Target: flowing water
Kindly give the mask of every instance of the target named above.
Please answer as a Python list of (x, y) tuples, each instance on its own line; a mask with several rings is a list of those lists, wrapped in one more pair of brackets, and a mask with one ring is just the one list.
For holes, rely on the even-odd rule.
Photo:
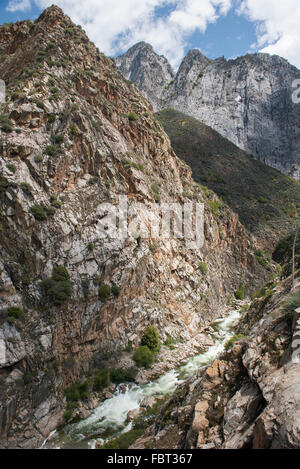
[(226, 318), (217, 320), (214, 324), (215, 333), (214, 335), (215, 343), (205, 352), (193, 357), (184, 365), (175, 370), (169, 371), (156, 380), (144, 385), (132, 384), (127, 384), (125, 393), (119, 388), (113, 397), (104, 401), (96, 408), (91, 416), (84, 420), (67, 426), (53, 437), (53, 433), (51, 436), (51, 442), (46, 440), (42, 447), (45, 448), (86, 448), (95, 449), (96, 440), (102, 439), (104, 441), (114, 438), (122, 433), (131, 430), (132, 423), (126, 423), (128, 411), (138, 410), (142, 401), (146, 398), (151, 396), (156, 397), (165, 397), (170, 395), (174, 392), (178, 385), (191, 376), (201, 368), (208, 365), (213, 361), (224, 351), (226, 342), (233, 336), (233, 327), (237, 322), (239, 318), (239, 311), (231, 311)]

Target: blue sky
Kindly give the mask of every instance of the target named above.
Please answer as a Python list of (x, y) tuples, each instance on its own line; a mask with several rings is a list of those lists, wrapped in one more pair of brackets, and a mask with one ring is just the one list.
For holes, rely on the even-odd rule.
[[(82, 0), (56, 0), (56, 4), (62, 8), (76, 23), (82, 25), (91, 39), (108, 55), (114, 56), (124, 52), (135, 43), (142, 40), (150, 43), (158, 53), (164, 54), (176, 69), (188, 49), (198, 48), (211, 59), (223, 56), (231, 58), (251, 52), (261, 51), (282, 55), (300, 68), (300, 27), (300, 0), (285, 0), (284, 4), (279, 0), (125, 0), (85, 0), (83, 8)], [(0, 23), (37, 18), (44, 8), (52, 4), (54, 0), (0, 0)]]

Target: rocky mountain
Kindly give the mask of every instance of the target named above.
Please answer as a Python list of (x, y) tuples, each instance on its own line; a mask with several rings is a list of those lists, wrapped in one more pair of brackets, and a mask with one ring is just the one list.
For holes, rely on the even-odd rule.
[[(151, 106), (135, 85), (124, 79), (112, 60), (101, 53), (58, 7), (50, 7), (35, 22), (27, 21), (0, 27), (0, 76), (7, 84), (7, 102), (0, 107), (1, 146), (0, 167), (0, 448), (36, 448), (57, 427), (68, 420), (75, 407), (71, 404), (66, 415), (68, 389), (86, 397), (99, 373), (108, 368), (122, 367), (133, 377), (138, 373), (130, 351), (138, 346), (146, 325), (156, 325), (162, 341), (169, 337), (179, 337), (186, 347), (182, 360), (189, 354), (189, 342), (200, 344), (203, 328), (224, 311), (238, 290), (251, 294), (269, 278), (274, 266), (267, 258), (263, 266), (257, 257), (256, 246), (235, 214), (214, 193), (193, 181), (190, 168), (176, 156), (162, 127), (153, 116)], [(160, 218), (160, 202), (169, 203), (200, 202), (205, 206), (204, 247), (198, 250), (188, 248), (182, 238), (148, 237), (141, 235), (117, 238), (110, 233), (104, 237), (100, 228), (104, 216), (102, 203), (119, 208), (119, 196), (128, 196), (130, 222), (134, 217), (139, 202)], [(161, 369), (167, 365), (162, 357)], [(117, 218), (120, 226), (122, 210)]]
[(135, 83), (143, 93), (155, 107), (159, 109), (166, 83), (170, 83), (175, 77), (175, 73), (165, 57), (157, 55), (149, 44), (144, 42), (140, 42), (128, 50), (126, 54), (115, 59), (116, 64), (125, 78), (130, 81)]
[(194, 179), (215, 192), (227, 203), (234, 212), (238, 213), (241, 222), (259, 241), (264, 250), (272, 252), (279, 241), (292, 231), (299, 217), (300, 201), (300, 184), (276, 170), (255, 159), (250, 155), (240, 149), (211, 128), (193, 118), (174, 110), (168, 109), (155, 114), (158, 119), (171, 139), (171, 143), (177, 155), (185, 161), (192, 169)]
[[(213, 128), (240, 148), (267, 164), (296, 179), (300, 180), (299, 157), (300, 125), (300, 105), (293, 103), (292, 96), (295, 91), (293, 81), (300, 78), (300, 71), (282, 58), (265, 54), (251, 54), (228, 61), (223, 58), (211, 60), (203, 56), (199, 50), (191, 50), (184, 59), (175, 76), (168, 80), (166, 74), (159, 73), (160, 81), (152, 81), (153, 74), (149, 74), (141, 81), (139, 62), (133, 59), (141, 48), (143, 55), (142, 69), (143, 75), (147, 69), (147, 55), (152, 71), (162, 63), (167, 64), (160, 56), (154, 54), (152, 47), (138, 44), (117, 59), (117, 63), (123, 73), (135, 82), (151, 101), (156, 111), (168, 108), (176, 109), (199, 120)], [(165, 76), (165, 82), (160, 80)]]

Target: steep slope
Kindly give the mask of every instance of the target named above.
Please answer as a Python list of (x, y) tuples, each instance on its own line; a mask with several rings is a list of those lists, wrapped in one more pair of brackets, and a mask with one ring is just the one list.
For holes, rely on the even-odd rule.
[(148, 98), (155, 108), (160, 108), (160, 104), (165, 90), (165, 86), (175, 78), (175, 74), (167, 60), (164, 56), (160, 56), (156, 54), (151, 46), (144, 42), (140, 42), (131, 48), (124, 54), (115, 59), (116, 64), (125, 78), (135, 83), (144, 94)]
[[(300, 71), (280, 57), (266, 54), (251, 54), (228, 61), (223, 58), (212, 60), (207, 59), (197, 50), (192, 50), (185, 57), (174, 79), (165, 83), (165, 88), (156, 88), (149, 75), (143, 84), (136, 82), (151, 100), (148, 90), (159, 90), (152, 102), (156, 111), (170, 107), (196, 118), (210, 126), (239, 147), (267, 164), (296, 179), (300, 179), (299, 143), (300, 139), (300, 105), (293, 103), (292, 96), (295, 91), (293, 81), (300, 78)], [(132, 79), (139, 74), (138, 65), (127, 58), (126, 67), (128, 77), (133, 70)], [(124, 54), (117, 60), (122, 72)], [(155, 56), (157, 64), (162, 60), (159, 56)], [(155, 60), (152, 53), (151, 57), (152, 65)]]
[(248, 230), (258, 238), (263, 248), (267, 250), (272, 250), (276, 244), (292, 230), (299, 216), (300, 202), (300, 184), (283, 175), (278, 171), (256, 160), (209, 127), (195, 119), (176, 111), (169, 109), (157, 113), (156, 116), (169, 136), (173, 147), (179, 157), (183, 159), (192, 169), (194, 179), (217, 193), (239, 216), (240, 220)]
[[(137, 347), (146, 325), (155, 324), (163, 341), (169, 335), (188, 341), (223, 311), (224, 306), (242, 283), (249, 294), (270, 274), (258, 262), (254, 253), (255, 247), (235, 214), (210, 191), (205, 191), (192, 179), (190, 169), (176, 157), (162, 128), (153, 117), (150, 105), (136, 87), (124, 79), (113, 62), (98, 51), (83, 32), (58, 7), (50, 7), (34, 22), (23, 22), (0, 28), (0, 75), (7, 83), (7, 103), (1, 106), (1, 159), (0, 192), (1, 214), (0, 237), (0, 446), (35, 448), (61, 423), (66, 408), (65, 389), (83, 377), (120, 361), (126, 346)], [(181, 238), (130, 236), (120, 239), (112, 235), (104, 237), (100, 228), (103, 215), (102, 202), (110, 203), (118, 209), (119, 195), (128, 196), (130, 220), (134, 218), (135, 203), (142, 203), (160, 218), (160, 202), (189, 202), (188, 194), (205, 205), (205, 244), (201, 250), (190, 250)]]

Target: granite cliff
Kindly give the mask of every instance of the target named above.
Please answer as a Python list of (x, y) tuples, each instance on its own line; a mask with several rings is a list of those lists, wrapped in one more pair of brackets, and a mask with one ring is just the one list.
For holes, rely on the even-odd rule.
[(251, 54), (232, 60), (221, 58), (211, 61), (198, 50), (189, 51), (175, 74), (168, 65), (165, 58), (158, 56), (150, 45), (139, 43), (117, 58), (116, 62), (125, 77), (138, 85), (152, 103), (156, 111), (168, 108), (172, 108), (191, 116), (210, 126), (239, 147), (267, 164), (296, 179), (300, 179), (299, 143), (300, 139), (300, 105), (293, 103), (292, 96), (295, 91), (292, 83), (300, 77), (300, 71), (281, 57), (264, 54)]

